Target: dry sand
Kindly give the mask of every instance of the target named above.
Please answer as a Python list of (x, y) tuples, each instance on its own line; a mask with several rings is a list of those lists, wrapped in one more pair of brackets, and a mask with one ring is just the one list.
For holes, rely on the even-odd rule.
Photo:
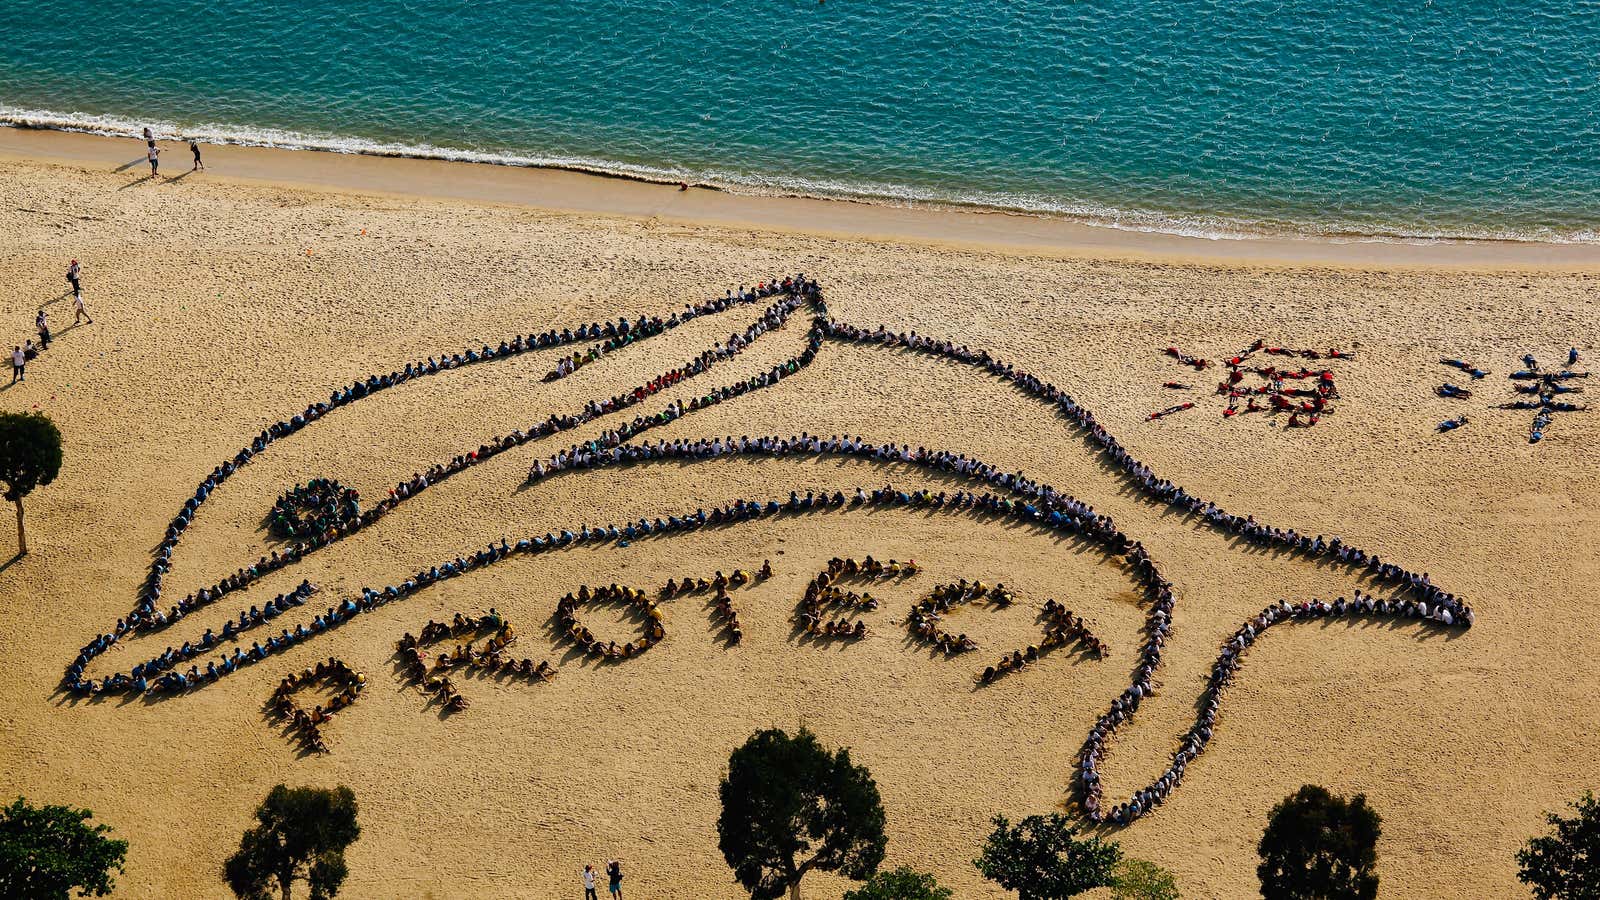
[[(0, 794), (87, 806), (132, 844), (119, 897), (224, 897), (218, 869), (272, 784), (349, 784), (360, 799), (363, 836), (349, 851), (348, 897), (575, 897), (581, 863), (623, 859), (631, 897), (738, 897), (716, 847), (716, 782), (730, 750), (757, 727), (806, 725), (872, 769), (889, 814), (889, 862), (933, 870), (963, 898), (1002, 897), (969, 865), (991, 817), (1060, 809), (1085, 732), (1127, 680), (1143, 612), (1117, 567), (1035, 534), (908, 512), (829, 515), (507, 562), (437, 587), (188, 697), (156, 703), (70, 703), (55, 687), (74, 650), (128, 611), (165, 524), (206, 473), (263, 427), (356, 377), (437, 352), (613, 314), (665, 311), (777, 272), (817, 273), (839, 319), (907, 327), (989, 348), (1068, 389), (1157, 470), (1240, 514), (1335, 535), (1420, 571), (1474, 603), (1478, 625), (1459, 636), (1380, 623), (1277, 628), (1250, 655), (1209, 749), (1165, 807), (1114, 837), (1176, 873), (1186, 897), (1252, 896), (1256, 844), (1269, 806), (1307, 781), (1366, 795), (1385, 818), (1379, 863), (1385, 897), (1521, 897), (1512, 855), (1548, 811), (1596, 784), (1600, 742), (1594, 636), (1599, 416), (1560, 415), (1540, 446), (1526, 444), (1528, 414), (1490, 409), (1511, 394), (1504, 375), (1526, 350), (1548, 358), (1598, 343), (1593, 250), (1510, 246), (1225, 245), (1164, 239), (1040, 244), (1035, 221), (702, 194), (703, 216), (670, 188), (577, 179), (626, 198), (610, 214), (548, 211), (508, 201), (563, 207), (549, 173), (207, 148), (215, 172), (149, 183), (130, 143), (0, 131), (0, 316), (19, 341), (44, 303), (60, 338), (0, 408), (47, 410), (63, 428), (67, 457), (59, 480), (29, 498), (31, 555), (0, 570)], [(1063, 425), (1011, 390), (956, 367), (891, 351), (833, 346), (799, 377), (658, 429), (657, 437), (840, 431), (970, 452), (1076, 492), (1142, 540), (1177, 585), (1178, 603), (1159, 694), (1117, 739), (1107, 795), (1119, 801), (1163, 768), (1223, 637), (1269, 600), (1347, 594), (1357, 583), (1300, 561), (1239, 547), (1127, 492)], [(547, 385), (548, 352), (427, 379), (358, 404), (275, 446), (214, 495), (177, 551), (168, 590), (183, 595), (265, 552), (262, 515), (285, 485), (334, 475), (372, 498), (411, 471), (677, 364), (755, 317), (742, 310), (699, 322)], [(419, 496), (378, 525), (262, 583), (246, 604), (309, 577), (329, 596), (384, 582), (491, 540), (811, 487), (927, 482), (918, 473), (842, 463), (726, 461), (571, 475), (524, 490), (525, 467), (575, 439), (565, 434), (503, 455)], [(670, 576), (755, 565), (767, 557), (779, 575), (741, 598), (747, 640), (727, 650), (698, 599), (670, 607), (667, 642), (625, 665), (593, 667), (550, 638), (555, 599), (582, 583), (659, 584)], [(1213, 357), (1261, 338), (1286, 345), (1360, 347), (1336, 372), (1344, 398), (1319, 427), (1289, 432), (1258, 416), (1228, 422), (1202, 390), (1198, 409), (1152, 424), (1144, 414), (1172, 402), (1162, 380), (1211, 384), (1156, 353), (1170, 343)], [(1083, 614), (1114, 647), (1101, 663), (1056, 656), (985, 691), (971, 687), (975, 659), (935, 659), (895, 624), (924, 589), (960, 577), (1007, 581), (1028, 601), (1007, 613), (959, 613), (987, 656), (1028, 639), (1034, 606), (1053, 595)], [(563, 664), (549, 685), (462, 679), (471, 709), (443, 718), (392, 667), (393, 640), (431, 618), (495, 606), (521, 627), (521, 653)], [(872, 638), (851, 647), (794, 641), (788, 620), (803, 584), (833, 554), (916, 557), (926, 574), (884, 591)], [(332, 754), (302, 759), (261, 708), (278, 674), (332, 653), (370, 674), (372, 689), (328, 728)], [(97, 661), (99, 676), (223, 622), (231, 601)], [(716, 385), (762, 369), (801, 346), (799, 318), (707, 378)], [(1466, 405), (1432, 396), (1454, 354), (1495, 370)], [(93, 325), (72, 328), (60, 273), (69, 255), (81, 258)], [(439, 185), (503, 182), (500, 193), (462, 197)], [(806, 895), (837, 897), (845, 883), (815, 875)], [(1473, 424), (1439, 437), (1433, 423), (1462, 410)], [(626, 638), (625, 624), (591, 612), (592, 624)], [(1023, 236), (1003, 249), (1006, 222)]]

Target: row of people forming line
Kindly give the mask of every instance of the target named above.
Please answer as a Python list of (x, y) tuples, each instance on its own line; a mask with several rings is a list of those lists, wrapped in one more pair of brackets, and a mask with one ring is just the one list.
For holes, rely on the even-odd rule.
[[(1411, 592), (1427, 611), (1425, 618), (1440, 625), (1467, 628), (1474, 622), (1473, 610), (1459, 597), (1433, 584), (1428, 574), (1411, 571), (1364, 550), (1347, 545), (1338, 537), (1314, 536), (1257, 522), (1253, 516), (1233, 514), (1160, 476), (1131, 452), (1087, 409), (1058, 387), (989, 354), (947, 341), (920, 337), (914, 332), (891, 332), (880, 325), (876, 330), (827, 321), (828, 336), (863, 343), (906, 348), (974, 366), (1055, 407), (1060, 414), (1085, 432), (1128, 481), (1148, 496), (1194, 515), (1219, 531), (1262, 546), (1278, 546), (1313, 559), (1331, 559), (1365, 572), (1370, 577)], [(1171, 584), (1158, 574), (1141, 546), (1115, 535), (1146, 582), (1152, 602), (1147, 615), (1146, 638), (1131, 686), (1114, 702), (1112, 710), (1103, 717), (1080, 755), (1080, 778), (1087, 814), (1096, 823), (1107, 821), (1109, 813), (1102, 809), (1098, 765), (1107, 740), (1153, 687), (1151, 678), (1170, 627), (1172, 603)], [(1119, 813), (1127, 822), (1143, 813), (1147, 806), (1130, 815), (1125, 805)]]
[(1093, 819), (1126, 826), (1166, 800), (1183, 779), (1187, 766), (1205, 749), (1217, 725), (1222, 692), (1235, 679), (1245, 652), (1269, 628), (1280, 623), (1352, 616), (1380, 616), (1438, 622), (1438, 610), (1424, 601), (1381, 599), (1357, 590), (1352, 601), (1341, 597), (1333, 601), (1313, 600), (1294, 603), (1284, 600), (1269, 606), (1247, 621), (1223, 644), (1198, 705), (1201, 711), (1195, 723), (1182, 740), (1169, 768), (1149, 786), (1134, 793), (1131, 798), (1107, 811), (1100, 808), (1100, 765), (1107, 739), (1117, 726), (1129, 719), (1137, 705), (1119, 697), (1108, 714), (1096, 722), (1079, 760), (1079, 775), (1085, 787), (1084, 806)]
[[(1392, 581), (1428, 604), (1433, 621), (1451, 619), (1459, 628), (1471, 625), (1471, 610), (1455, 596), (1429, 583), (1425, 573), (1418, 575), (1358, 549), (1345, 547), (1338, 538), (1327, 540), (1255, 522), (1252, 517), (1232, 515), (1158, 476), (1123, 447), (1089, 412), (1056, 387), (982, 351), (910, 333), (860, 328), (827, 320), (823, 311), (813, 332), (830, 339), (888, 346), (934, 355), (974, 367), (1051, 406), (1083, 432), (1132, 485), (1150, 497), (1200, 517), (1211, 527), (1261, 545), (1283, 547), (1312, 558), (1338, 558), (1353, 567), (1363, 567), (1374, 579)], [(1137, 547), (1116, 529), (1110, 518), (1090, 511), (1080, 513), (1071, 499), (1018, 473), (974, 470), (972, 477), (983, 479), (1012, 496), (958, 492), (950, 498), (925, 491), (857, 491), (858, 502), (896, 506), (961, 505), (962, 500), (982, 513), (1000, 515), (1097, 540), (1113, 552), (1133, 555)], [(654, 525), (641, 518), (644, 534), (699, 529), (715, 516), (728, 523), (778, 514), (837, 508), (846, 502), (837, 492), (799, 502), (792, 495), (791, 503), (739, 501), (711, 511), (656, 519)], [(1147, 588), (1155, 598), (1147, 622), (1147, 639), (1133, 683), (1114, 706), (1124, 710), (1135, 709), (1148, 686), (1170, 614), (1170, 585), (1147, 578)], [(517, 552), (535, 552), (568, 545), (579, 537), (565, 529), (561, 534), (517, 542)], [(862, 455), (879, 459), (909, 459), (909, 447), (883, 445)], [(584, 526), (582, 540), (618, 540), (615, 525), (594, 531)], [(806, 352), (814, 354), (818, 341), (813, 336)], [(594, 465), (610, 464), (611, 458), (595, 457)], [(810, 359), (804, 353), (789, 365), (799, 365)], [(796, 439), (771, 438), (764, 441), (801, 443)], [(91, 642), (90, 649), (97, 653), (104, 650)], [(408, 582), (401, 593), (416, 589)]]
[[(923, 465), (934, 469), (974, 476), (1023, 494), (1035, 494), (1039, 504), (994, 498), (997, 509), (1016, 508), (1052, 522), (1065, 521), (1084, 533), (1099, 533), (1123, 549), (1132, 542), (1116, 530), (1108, 517), (1096, 513), (1086, 504), (1027, 478), (1021, 473), (1006, 473), (964, 454), (889, 443), (878, 444), (836, 435), (829, 439), (803, 433), (789, 438), (771, 436), (712, 438), (634, 443), (599, 450), (591, 446), (573, 447), (554, 456), (543, 467), (545, 475), (612, 464), (663, 459), (705, 459), (737, 455), (793, 456), (835, 454)], [(1309, 556), (1330, 558), (1366, 571), (1374, 577), (1405, 585), (1437, 605), (1440, 622), (1471, 621), (1471, 610), (1456, 598), (1433, 585), (1428, 573), (1413, 573), (1340, 540), (1257, 523), (1253, 516), (1230, 515), (1214, 504), (1191, 496), (1181, 488), (1155, 476), (1113, 442), (1110, 452), (1143, 487), (1173, 504), (1181, 506), (1223, 531), (1262, 545), (1282, 545)], [(747, 517), (751, 509), (773, 512), (859, 504), (868, 501), (868, 493), (859, 487), (850, 498), (839, 491), (819, 494), (791, 492), (788, 503), (736, 501), (732, 510), (734, 519)], [(618, 533), (627, 538), (640, 537), (675, 523), (665, 521), (631, 523)], [(943, 506), (948, 496), (942, 491), (935, 495), (927, 492), (930, 505)], [(706, 519), (713, 524), (723, 521), (727, 515), (716, 510)], [(955, 501), (971, 503), (971, 492), (955, 492)], [(911, 493), (895, 492), (902, 503), (912, 501)], [(1092, 432), (1106, 440), (1110, 436), (1095, 424)]]
[[(380, 591), (364, 587), (357, 596), (348, 597), (291, 630), (287, 628), (263, 642), (257, 639), (248, 650), (239, 646), (201, 670), (193, 664), (186, 673), (174, 668), (228, 639), (241, 640), (246, 632), (303, 603), (317, 589), (306, 580), (294, 590), (240, 613), (238, 628), (229, 620), (218, 635), (209, 628), (197, 642), (185, 642), (179, 650), (168, 647), (165, 652), (134, 666), (130, 673), (118, 673), (99, 681), (83, 679), (83, 670), (90, 660), (111, 646), (116, 638), (133, 630), (125, 620), (119, 619), (117, 635), (102, 635), (81, 652), (67, 670), (68, 689), (80, 695), (154, 691), (174, 693), (197, 688), (332, 629), (362, 613), (404, 598), (434, 583), (492, 564), (516, 551), (531, 551), (534, 543), (524, 540), (514, 547), (504, 540), (470, 554), (420, 571), (397, 587), (391, 584)], [(541, 542), (540, 549), (554, 545)]]
[[(280, 680), (269, 701), (269, 706), (276, 717), (285, 722), (294, 731), (305, 748), (318, 753), (328, 753), (328, 747), (323, 738), (321, 729), (338, 711), (351, 705), (359, 699), (367, 681), (365, 676), (334, 656), (298, 671), (291, 671)], [(294, 696), (297, 692), (323, 684), (330, 684), (336, 691), (326, 705), (318, 704), (308, 711), (295, 701)]]
[[(73, 692), (86, 695), (106, 689), (104, 681), (93, 685), (82, 678), (87, 662), (110, 648), (126, 634), (159, 630), (237, 590), (376, 520), (403, 499), (497, 453), (560, 430), (575, 427), (603, 413), (638, 403), (654, 391), (642, 387), (575, 415), (554, 415), (530, 429), (494, 441), (399, 485), (374, 508), (280, 552), (276, 549), (250, 566), (244, 567), (164, 610), (158, 607), (173, 553), (201, 504), (226, 480), (275, 441), (295, 433), (335, 409), (412, 379), (490, 359), (631, 331), (639, 326), (617, 322), (520, 336), (495, 348), (472, 349), (384, 374), (374, 374), (333, 392), (327, 402), (312, 403), (303, 412), (268, 426), (232, 458), (214, 467), (169, 524), (139, 591), (135, 608), (113, 631), (98, 635), (84, 646), (64, 674), (64, 685)], [(752, 291), (695, 304), (662, 320), (666, 329), (737, 305), (772, 296), (781, 297), (736, 343), (742, 346), (807, 300), (820, 303), (820, 288), (802, 275), (764, 283), (765, 295)], [(657, 425), (676, 417), (670, 410), (651, 419)], [(665, 375), (652, 382), (659, 391), (670, 382)], [(134, 678), (118, 682), (120, 690), (131, 690)], [(710, 364), (701, 359), (690, 365), (701, 371)], [(633, 427), (640, 428), (647, 421), (640, 418)]]
[(114, 634), (100, 636), (80, 653), (68, 668), (67, 677), (74, 692), (84, 695), (107, 693), (143, 693), (152, 689), (170, 692), (181, 691), (215, 681), (246, 665), (264, 660), (268, 655), (314, 636), (328, 627), (329, 616), (319, 615), (309, 627), (302, 622), (292, 631), (286, 628), (263, 644), (258, 639), (248, 648), (236, 645), (232, 652), (209, 662), (203, 670), (193, 663), (186, 672), (177, 669), (180, 664), (192, 661), (238, 635), (303, 604), (317, 589), (308, 581), (303, 581), (296, 588), (267, 601), (263, 607), (253, 606), (241, 612), (238, 619), (225, 622), (220, 633), (208, 627), (202, 636), (175, 648), (169, 645), (162, 653), (135, 665), (126, 673), (115, 673), (100, 681), (82, 679), (83, 670), (94, 657), (134, 629), (125, 619), (118, 618)]
[[(1037, 507), (990, 493), (909, 491), (886, 486), (869, 492), (859, 488), (848, 501), (843, 493), (791, 495), (789, 503), (738, 501), (707, 511), (702, 508), (692, 514), (643, 519), (618, 527), (566, 529), (510, 544), (507, 540), (421, 571), (398, 586), (388, 585), (380, 592), (369, 587), (316, 615), (309, 626), (302, 623), (246, 650), (236, 647), (232, 655), (200, 672), (193, 665), (187, 673), (167, 670), (211, 648), (220, 640), (234, 638), (300, 604), (316, 589), (307, 581), (294, 591), (240, 614), (240, 628), (227, 623), (219, 637), (209, 629), (198, 643), (185, 642), (181, 651), (169, 651), (135, 667), (133, 679), (122, 673), (99, 682), (82, 680), (83, 667), (110, 644), (111, 636), (103, 636), (75, 660), (67, 673), (82, 694), (129, 691), (140, 693), (152, 688), (170, 693), (192, 689), (337, 626), (355, 615), (402, 598), (443, 579), (451, 578), (493, 563), (513, 553), (536, 553), (584, 542), (609, 541), (625, 544), (630, 537), (676, 532), (782, 514), (868, 505), (967, 509), (995, 515), (1013, 515), (1072, 531), (1089, 525), (1054, 508), (1047, 515)], [(916, 571), (914, 563), (889, 562), (880, 569), (876, 563), (864, 564), (866, 571), (897, 575)], [(1025, 481), (982, 464), (972, 470), (985, 472), (995, 484), (1016, 485)], [(118, 620), (119, 636), (130, 628), (124, 620)], [(848, 626), (852, 637), (863, 625)], [(835, 635), (843, 627), (835, 623)]]
[[(677, 318), (675, 314), (670, 317), (640, 317), (637, 323), (630, 324), (626, 319), (578, 334), (579, 339), (606, 338), (602, 342), (562, 358), (543, 380), (548, 382), (561, 379), (617, 350), (643, 339), (654, 336), (687, 320)], [(794, 283), (794, 279), (760, 281), (753, 290), (741, 284), (737, 293), (730, 289), (725, 297), (705, 304), (706, 312), (717, 312), (780, 294), (788, 294)], [(740, 349), (769, 327), (777, 327), (764, 316), (760, 323), (764, 326), (753, 335), (741, 336), (735, 333), (729, 340), (730, 349)]]

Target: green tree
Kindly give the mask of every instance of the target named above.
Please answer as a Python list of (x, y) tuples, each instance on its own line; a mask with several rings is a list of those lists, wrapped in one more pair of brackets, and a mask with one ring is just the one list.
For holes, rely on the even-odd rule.
[(1003, 816), (994, 817), (994, 829), (974, 864), (983, 876), (1004, 888), (1018, 893), (1020, 900), (1061, 900), (1092, 889), (1112, 885), (1114, 868), (1121, 859), (1121, 848), (1114, 842), (1103, 842), (1097, 837), (1077, 841), (1078, 828), (1065, 815), (1054, 813), (1048, 816), (1029, 816), (1014, 826)]
[(1364, 795), (1359, 794), (1347, 801), (1316, 785), (1306, 785), (1273, 808), (1258, 849), (1262, 861), (1257, 870), (1265, 900), (1371, 900), (1376, 897), (1379, 879), (1373, 870), (1377, 861), (1376, 844), (1381, 834), (1381, 817), (1367, 805)]
[(886, 851), (885, 815), (877, 787), (867, 768), (853, 765), (847, 748), (830, 751), (822, 747), (813, 733), (803, 728), (794, 737), (779, 729), (760, 730), (730, 755), (727, 775), (720, 782), (719, 846), (737, 881), (757, 900), (774, 900), (786, 891), (798, 900), (801, 879), (811, 869), (834, 871), (857, 881), (874, 874)]
[(58, 474), (62, 460), (61, 435), (54, 423), (42, 413), (0, 413), (0, 484), (4, 485), (3, 498), (15, 504), (18, 534), (18, 556), (25, 555), (27, 551), (23, 521), (23, 498), (39, 486), (50, 484)]
[(953, 894), (950, 889), (939, 885), (934, 875), (915, 871), (908, 867), (902, 866), (891, 871), (880, 871), (867, 880), (861, 887), (847, 892), (841, 900), (951, 900)]
[(39, 900), (65, 900), (78, 891), (80, 896), (105, 896), (115, 887), (111, 871), (123, 872), (127, 842), (104, 836), (112, 829), (105, 824), (87, 825), (93, 812), (54, 805), (33, 808), (20, 796), (12, 805), (0, 809), (0, 897), (35, 898)]
[(1518, 879), (1529, 886), (1537, 900), (1586, 900), (1600, 896), (1600, 805), (1591, 792), (1586, 792), (1581, 799), (1568, 805), (1578, 813), (1575, 818), (1565, 818), (1555, 813), (1546, 813), (1546, 820), (1554, 833), (1530, 839), (1516, 857), (1519, 867)]
[(344, 849), (360, 836), (354, 793), (344, 785), (332, 790), (308, 787), (291, 789), (281, 783), (272, 790), (254, 814), (260, 824), (244, 833), (239, 850), (225, 862), (223, 877), (240, 900), (270, 900), (274, 887), (284, 900), (291, 900), (291, 886), (297, 880), (308, 881), (310, 900), (328, 900), (336, 895), (348, 872), (344, 859)]
[(1179, 900), (1180, 895), (1173, 874), (1149, 861), (1125, 857), (1118, 865), (1113, 876), (1113, 900)]

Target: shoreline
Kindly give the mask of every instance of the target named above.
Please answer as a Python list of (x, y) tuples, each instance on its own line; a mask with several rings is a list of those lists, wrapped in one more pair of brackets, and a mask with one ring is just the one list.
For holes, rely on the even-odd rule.
[[(1373, 243), (1596, 244), (1600, 239), (1591, 229), (1578, 238), (1478, 231), (1444, 232), (1398, 228), (1372, 230), (1353, 223), (1278, 223), (1135, 208), (1061, 205), (1015, 194), (942, 194), (933, 190), (889, 183), (850, 183), (802, 178), (767, 178), (733, 172), (694, 172), (602, 158), (489, 151), (423, 143), (412, 144), (355, 137), (220, 125), (182, 126), (169, 121), (148, 122), (164, 140), (181, 141), (191, 137), (209, 146), (232, 146), (321, 152), (382, 158), (429, 160), (577, 173), (654, 185), (684, 185), (753, 197), (814, 199), (923, 210), (988, 213), (1054, 220), (1105, 230), (1194, 238), (1207, 241), (1306, 240), (1333, 243)], [(87, 115), (18, 108), (0, 104), (0, 127), (62, 132), (134, 140), (140, 138), (141, 122), (108, 115)]]
[[(860, 200), (745, 194), (701, 185), (682, 192), (675, 186), (624, 175), (561, 168), (204, 143), (205, 161), (221, 165), (209, 178), (334, 192), (529, 207), (565, 213), (881, 242), (905, 242), (1020, 255), (1213, 265), (1512, 271), (1600, 272), (1600, 244), (1470, 240), (1407, 241), (1389, 238), (1366, 240), (1305, 236), (1210, 238), (1128, 230), (1021, 212), (926, 206), (904, 206)], [(9, 126), (0, 128), (0, 157), (25, 162), (112, 168), (142, 174), (143, 158), (129, 159), (139, 139)], [(174, 174), (189, 160), (180, 141), (163, 141)]]

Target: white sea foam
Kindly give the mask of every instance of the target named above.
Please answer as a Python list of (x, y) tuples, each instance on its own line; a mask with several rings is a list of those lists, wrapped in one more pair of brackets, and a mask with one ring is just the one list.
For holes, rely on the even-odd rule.
[(686, 182), (735, 192), (769, 196), (795, 196), (882, 203), (888, 205), (978, 209), (1067, 219), (1091, 226), (1144, 233), (1167, 234), (1213, 240), (1239, 240), (1299, 236), (1343, 242), (1399, 242), (1500, 241), (1562, 243), (1600, 243), (1600, 232), (1591, 229), (1518, 231), (1489, 227), (1448, 230), (1396, 225), (1392, 227), (1365, 222), (1284, 222), (1068, 202), (1038, 194), (974, 191), (947, 191), (908, 185), (732, 171), (647, 165), (577, 156), (528, 154), (381, 141), (351, 136), (214, 123), (180, 124), (168, 121), (137, 121), (116, 116), (27, 109), (0, 104), (0, 126), (40, 129), (137, 138), (147, 126), (162, 139), (194, 139), (207, 143), (567, 170), (658, 183)]

